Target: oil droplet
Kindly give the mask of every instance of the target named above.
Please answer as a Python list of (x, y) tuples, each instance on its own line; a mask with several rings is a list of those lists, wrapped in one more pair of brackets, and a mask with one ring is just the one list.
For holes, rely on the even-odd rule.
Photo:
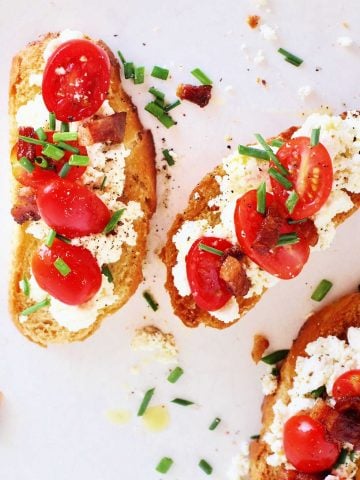
[(148, 408), (142, 417), (144, 425), (149, 431), (154, 432), (159, 432), (165, 430), (168, 426), (170, 422), (170, 416), (167, 407), (163, 405), (153, 406)]
[(106, 416), (108, 420), (112, 423), (119, 425), (123, 425), (129, 422), (131, 418), (131, 412), (127, 410), (119, 409), (117, 410), (110, 410), (106, 412)]

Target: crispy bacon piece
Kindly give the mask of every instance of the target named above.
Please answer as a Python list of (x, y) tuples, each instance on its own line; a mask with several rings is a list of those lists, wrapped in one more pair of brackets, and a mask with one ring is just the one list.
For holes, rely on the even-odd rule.
[(279, 239), (280, 233), (280, 228), (283, 224), (284, 220), (279, 211), (275, 205), (270, 205), (267, 211), (258, 233), (252, 246), (253, 249), (259, 253), (263, 254), (268, 252), (275, 247)]
[(209, 102), (211, 97), (212, 85), (204, 85), (196, 86), (188, 84), (180, 84), (177, 89), (176, 95), (183, 100), (187, 100), (191, 102), (196, 104), (202, 108), (206, 106)]
[(108, 116), (84, 122), (79, 128), (78, 132), (79, 136), (79, 145), (86, 146), (99, 142), (111, 144), (122, 142), (124, 137), (126, 122), (126, 112), (119, 112)]
[(250, 27), (250, 28), (255, 29), (259, 24), (260, 20), (260, 16), (256, 15), (249, 15), (247, 18), (247, 22)]
[[(17, 158), (19, 159), (25, 156), (29, 161), (34, 161), (36, 154), (36, 146), (34, 145), (19, 139), (17, 145)], [(35, 133), (34, 128), (30, 127), (24, 127), (22, 126), (18, 128), (19, 135), (35, 138)]]
[(32, 193), (28, 195), (22, 195), (18, 196), (17, 203), (13, 206), (11, 210), (11, 214), (16, 222), (20, 225), (29, 220), (33, 220), (35, 221), (40, 219), (40, 215), (37, 207), (35, 195)]
[(220, 271), (220, 278), (225, 281), (230, 291), (236, 296), (244, 296), (249, 290), (250, 286), (250, 282), (246, 274), (246, 272), (242, 263), (240, 259), (235, 258), (235, 256), (227, 255), (221, 266)]
[(255, 334), (253, 338), (253, 345), (252, 349), (251, 354), (253, 361), (257, 364), (261, 359), (262, 358), (265, 351), (269, 346), (269, 342), (267, 338), (263, 335), (259, 334)]
[(314, 246), (317, 244), (319, 236), (317, 229), (314, 223), (311, 219), (307, 219), (305, 222), (293, 225), (294, 227), (295, 232), (297, 233), (300, 238), (304, 238), (308, 243), (310, 246)]

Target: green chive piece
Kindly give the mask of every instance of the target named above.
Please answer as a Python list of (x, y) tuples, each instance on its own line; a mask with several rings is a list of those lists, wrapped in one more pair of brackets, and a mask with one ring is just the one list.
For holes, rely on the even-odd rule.
[(276, 376), (274, 377), (278, 377), (280, 375), (280, 371), (277, 367), (273, 367), (275, 368), (272, 368), (271, 373), (271, 375)]
[(268, 154), (270, 158), (277, 167), (280, 172), (284, 175), (286, 175), (289, 173), (287, 169), (282, 165), (272, 150), (263, 137), (259, 134), (255, 134), (255, 137), (260, 144)]
[(108, 234), (114, 230), (118, 223), (125, 210), (125, 208), (122, 209), (114, 212), (111, 217), (103, 232), (105, 235)]
[(260, 435), (258, 434), (250, 436), (250, 439), (255, 440), (256, 440), (260, 439)]
[(44, 155), (56, 161), (60, 160), (65, 154), (65, 152), (61, 149), (51, 144), (48, 144), (43, 148), (42, 152)]
[(27, 143), (44, 146), (48, 145), (47, 142), (30, 137), (19, 135), (19, 139)]
[(318, 145), (320, 136), (320, 127), (312, 129), (311, 135), (311, 139), (310, 141), (311, 147)]
[(334, 469), (338, 468), (339, 466), (345, 463), (348, 453), (349, 453), (347, 449), (346, 448), (342, 448), (339, 455), (338, 459), (337, 459), (336, 463), (333, 468)]
[(33, 163), (27, 158), (25, 157), (23, 157), (19, 159), (19, 162), (22, 167), (23, 168), (30, 173), (31, 173), (34, 171), (35, 167)]
[(69, 123), (67, 122), (61, 122), (60, 131), (63, 132), (69, 132)]
[(296, 233), (286, 233), (288, 234), (284, 234), (280, 235), (276, 246), (279, 246), (290, 245), (298, 243), (300, 240), (300, 239)]
[(265, 160), (269, 160), (269, 155), (266, 151), (258, 149), (259, 148), (250, 147), (242, 145), (239, 145), (238, 148), (239, 154), (247, 156), (257, 158)]
[(174, 463), (172, 459), (168, 457), (163, 457), (158, 464), (156, 468), (156, 471), (162, 474), (166, 474)]
[(64, 242), (64, 243), (71, 244), (71, 240), (64, 236), (60, 234), (56, 234), (56, 238)]
[(46, 307), (46, 306), (50, 305), (50, 300), (49, 298), (45, 298), (45, 299), (27, 308), (20, 313), (20, 315), (27, 316), (31, 314), (36, 312), (42, 308)]
[(271, 146), (278, 147), (280, 148), (285, 142), (283, 140), (279, 139), (273, 139), (270, 143)]
[(224, 254), (224, 252), (223, 251), (207, 245), (202, 243), (199, 243), (198, 248), (201, 250), (205, 251), (209, 253), (215, 254), (219, 256), (223, 256)]
[(70, 166), (86, 166), (89, 164), (89, 160), (90, 161), (88, 156), (82, 155), (72, 154), (68, 162)]
[(272, 177), (279, 183), (287, 190), (290, 190), (293, 186), (293, 185), (288, 179), (275, 169), (276, 168), (271, 167), (268, 171), (268, 174)]
[(318, 285), (311, 296), (311, 299), (318, 302), (324, 299), (324, 298), (330, 290), (332, 288), (333, 284), (332, 282), (326, 279), (323, 279)]
[(134, 84), (142, 84), (144, 83), (145, 71), (145, 67), (143, 66), (139, 66), (141, 67), (136, 67), (134, 73)]
[(56, 237), (56, 231), (53, 229), (51, 229), (49, 233), (45, 242), (45, 245), (50, 248), (51, 248)]
[(154, 103), (160, 107), (161, 107), (162, 110), (165, 111), (164, 109), (165, 107), (165, 100), (163, 100), (159, 98), (155, 98)]
[(153, 389), (149, 389), (145, 394), (143, 399), (141, 403), (138, 411), (137, 416), (143, 416), (154, 394), (155, 390), (155, 388), (151, 388)]
[(309, 392), (309, 394), (311, 397), (316, 399), (321, 397), (326, 393), (326, 389), (325, 385), (323, 385), (316, 389)]
[(102, 274), (105, 275), (110, 283), (113, 283), (113, 276), (109, 267), (107, 264), (104, 264), (101, 269)]
[(57, 144), (57, 147), (62, 149), (63, 150), (69, 151), (75, 154), (79, 154), (80, 150), (78, 148), (61, 141)]
[(55, 142), (66, 141), (76, 141), (78, 138), (78, 133), (76, 132), (57, 132), (53, 134), (53, 141)]
[(152, 76), (159, 79), (166, 80), (168, 80), (167, 79), (169, 75), (169, 71), (168, 69), (157, 66), (154, 66), (152, 72), (151, 71), (151, 76)]
[(194, 404), (194, 402), (184, 399), (180, 398), (176, 398), (171, 401), (171, 402), (182, 406), (189, 406)]
[(207, 475), (211, 475), (213, 471), (213, 470), (212, 466), (206, 461), (207, 460), (201, 459), (198, 465), (204, 472)]
[(100, 190), (104, 190), (107, 179), (107, 177), (108, 176), (104, 175), (102, 182), (100, 186)]
[(164, 100), (165, 98), (165, 94), (159, 90), (154, 87), (150, 87), (148, 91), (152, 94), (157, 98), (161, 100)]
[(143, 293), (143, 297), (147, 302), (152, 309), (153, 311), (157, 311), (159, 307), (159, 304), (155, 301), (153, 297), (148, 291), (144, 291)]
[(167, 128), (169, 128), (176, 124), (176, 122), (166, 113), (164, 111), (161, 107), (154, 102), (150, 102), (145, 106), (145, 110), (152, 114), (154, 116)]
[(167, 149), (162, 150), (162, 151), (164, 158), (169, 166), (173, 166), (175, 163), (175, 161), (170, 152), (168, 149)]
[(39, 140), (44, 141), (48, 140), (47, 139), (47, 135), (42, 127), (41, 127), (36, 130), (37, 137), (38, 135)]
[(299, 200), (299, 197), (296, 191), (294, 189), (290, 194), (285, 203), (287, 209), (290, 214), (292, 213), (295, 207)]
[(132, 62), (125, 62), (124, 67), (124, 73), (125, 79), (135, 78), (134, 77), (135, 71), (134, 63)]
[(260, 360), (269, 365), (273, 365), (278, 363), (286, 358), (290, 350), (286, 349), (282, 349), (284, 350), (279, 350), (272, 353), (261, 358), (262, 359)]
[(26, 297), (30, 295), (30, 287), (29, 280), (25, 277), (24, 277), (21, 282), (21, 289)]
[(62, 167), (59, 173), (59, 176), (62, 178), (66, 178), (66, 177), (71, 169), (71, 167), (67, 161)]
[(165, 106), (164, 109), (165, 112), (169, 112), (171, 110), (175, 108), (181, 104), (181, 101), (180, 100), (176, 100), (176, 101), (172, 103)]
[(279, 53), (285, 57), (285, 60), (294, 65), (298, 67), (299, 66), (303, 63), (303, 59), (297, 56), (282, 48), (280, 48), (278, 49), (278, 53)]
[(177, 366), (176, 368), (171, 371), (167, 378), (168, 382), (172, 383), (173, 384), (177, 382), (182, 375), (183, 375), (184, 371), (181, 367)]
[(35, 163), (41, 168), (46, 169), (48, 167), (48, 163), (46, 159), (44, 158), (45, 157), (39, 156), (35, 158)]
[(126, 62), (125, 58), (120, 50), (118, 50), (117, 53), (120, 59), (123, 64), (123, 66)]
[(210, 432), (211, 431), (215, 430), (218, 426), (220, 424), (221, 420), (219, 417), (216, 417), (212, 422), (209, 427)]
[(61, 275), (65, 277), (66, 276), (71, 272), (71, 269), (62, 258), (58, 257), (54, 262), (54, 265)]
[(213, 82), (212, 81), (200, 68), (196, 68), (191, 71), (191, 74), (204, 85), (212, 85)]
[(51, 112), (49, 114), (49, 128), (54, 131), (56, 128), (56, 120), (55, 113)]
[(266, 211), (266, 182), (262, 182), (258, 188), (257, 191), (257, 212), (264, 215)]

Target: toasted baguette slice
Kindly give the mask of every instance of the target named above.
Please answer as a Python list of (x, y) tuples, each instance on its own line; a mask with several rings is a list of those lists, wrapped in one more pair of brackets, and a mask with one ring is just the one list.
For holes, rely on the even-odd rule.
[[(142, 263), (146, 254), (146, 243), (150, 219), (156, 207), (156, 185), (155, 150), (151, 132), (143, 128), (137, 113), (137, 109), (123, 89), (121, 84), (119, 63), (108, 47), (101, 40), (96, 43), (104, 49), (109, 56), (111, 64), (111, 79), (108, 100), (114, 112), (127, 112), (124, 142), (126, 148), (132, 151), (126, 159), (125, 171), (126, 177), (124, 189), (120, 199), (125, 203), (135, 201), (141, 204), (144, 216), (134, 221), (134, 228), (137, 233), (136, 246), (123, 245), (121, 258), (111, 266), (114, 282), (114, 293), (119, 297), (115, 304), (101, 309), (95, 322), (89, 327), (73, 332), (59, 325), (51, 316), (46, 308), (30, 315), (25, 323), (19, 323), (19, 313), (32, 304), (19, 288), (19, 283), (25, 276), (29, 277), (32, 254), (38, 247), (40, 242), (26, 232), (28, 222), (16, 227), (14, 242), (15, 244), (10, 283), (10, 309), (15, 326), (29, 339), (43, 346), (53, 343), (84, 340), (97, 330), (103, 319), (123, 306), (134, 293), (142, 279)], [(49, 33), (29, 45), (14, 57), (11, 69), (9, 99), (10, 131), (10, 144), (11, 150), (17, 140), (17, 127), (15, 117), (18, 108), (33, 98), (41, 91), (39, 86), (29, 86), (29, 74), (42, 72), (43, 64), (43, 53), (49, 41), (57, 37), (59, 33)], [(12, 192), (15, 205), (21, 185), (14, 180)], [(13, 153), (12, 162), (16, 160)]]
[[(220, 329), (226, 328), (237, 322), (240, 318), (233, 322), (225, 323), (196, 305), (191, 295), (183, 296), (180, 295), (174, 283), (173, 268), (177, 262), (177, 256), (178, 252), (176, 246), (173, 241), (173, 237), (186, 221), (205, 219), (211, 225), (216, 225), (219, 221), (219, 215), (209, 207), (208, 202), (220, 194), (220, 189), (216, 177), (225, 175), (222, 165), (218, 165), (214, 170), (205, 176), (195, 188), (190, 195), (188, 205), (184, 212), (177, 215), (167, 235), (167, 241), (161, 253), (161, 257), (167, 268), (167, 276), (165, 286), (170, 295), (172, 305), (174, 312), (183, 322), (187, 327), (196, 327), (200, 324)], [(265, 289), (261, 295), (255, 295), (249, 298), (237, 297), (236, 300), (239, 307), (240, 317), (246, 314), (249, 310), (255, 306), (265, 292)], [(360, 207), (360, 194), (355, 194), (347, 191), (355, 207), (345, 213), (339, 214), (333, 219), (336, 226), (342, 223)], [(286, 141), (290, 139), (298, 127), (291, 127), (280, 134), (276, 138)]]
[(348, 328), (353, 327), (360, 328), (360, 293), (353, 293), (342, 298), (334, 303), (327, 306), (318, 312), (314, 314), (308, 319), (300, 330), (298, 336), (294, 342), (287, 357), (282, 366), (277, 389), (274, 394), (265, 397), (262, 408), (262, 427), (259, 440), (253, 441), (250, 446), (250, 478), (253, 480), (277, 480), (284, 477), (282, 475), (283, 469), (280, 467), (274, 467), (270, 466), (265, 462), (270, 452), (268, 444), (263, 441), (263, 437), (268, 430), (274, 419), (273, 407), (276, 401), (280, 399), (286, 404), (290, 403), (288, 392), (292, 387), (295, 371), (296, 360), (300, 356), (306, 356), (305, 350), (307, 345), (320, 337), (336, 336), (340, 339), (346, 339)]

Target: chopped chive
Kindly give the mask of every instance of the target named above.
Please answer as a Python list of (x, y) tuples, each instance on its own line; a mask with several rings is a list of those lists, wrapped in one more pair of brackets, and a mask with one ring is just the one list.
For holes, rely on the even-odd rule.
[(318, 145), (320, 136), (320, 127), (312, 129), (311, 136), (311, 138), (310, 143), (311, 147)]
[(173, 383), (173, 384), (177, 382), (179, 378), (183, 375), (184, 371), (181, 367), (177, 366), (176, 368), (171, 371), (167, 378), (168, 382)]
[(137, 416), (143, 416), (154, 394), (155, 390), (155, 388), (151, 388), (153, 389), (149, 389), (145, 394), (143, 399), (141, 403), (138, 411)]
[(45, 298), (45, 299), (27, 308), (20, 313), (20, 315), (27, 316), (49, 305), (50, 305), (50, 300), (49, 298)]
[(157, 311), (159, 307), (159, 304), (155, 301), (153, 297), (148, 291), (144, 291), (143, 293), (143, 297), (147, 302), (152, 309), (153, 311)]
[(333, 468), (334, 469), (338, 468), (339, 466), (345, 463), (348, 454), (348, 450), (346, 448), (342, 448), (340, 452), (339, 456), (336, 462), (336, 463)]
[(323, 385), (315, 389), (308, 393), (311, 397), (316, 399), (322, 397), (326, 392), (326, 387), (327, 386)]
[(45, 157), (39, 156), (35, 158), (35, 163), (41, 168), (46, 169), (48, 167), (48, 163), (46, 159), (44, 158)]
[(277, 147), (281, 147), (285, 142), (283, 140), (279, 139), (273, 139), (270, 143), (271, 146)]
[(276, 376), (274, 377), (278, 377), (280, 375), (280, 371), (277, 367), (273, 367), (275, 368), (272, 368), (271, 373), (271, 375)]
[(126, 62), (125, 58), (120, 50), (118, 50), (117, 53), (120, 59), (123, 64), (123, 66)]
[(101, 269), (102, 274), (105, 275), (110, 283), (113, 283), (113, 276), (109, 267), (107, 264), (104, 264)]
[(71, 269), (62, 258), (58, 257), (54, 262), (54, 265), (61, 275), (65, 277), (66, 276), (70, 273), (71, 273)]
[(255, 137), (260, 144), (268, 154), (270, 158), (277, 167), (280, 172), (284, 175), (286, 175), (289, 173), (287, 169), (282, 165), (270, 147), (265, 140), (259, 133), (255, 134)]
[(134, 73), (134, 84), (142, 84), (144, 83), (145, 71), (145, 67), (143, 66), (139, 66), (141, 67), (136, 67)]
[(51, 144), (48, 144), (43, 148), (42, 152), (44, 155), (56, 161), (60, 160), (65, 154), (65, 152), (61, 149)]
[(157, 98), (163, 100), (165, 99), (165, 94), (154, 87), (150, 87), (148, 91), (152, 94)]
[(80, 150), (78, 148), (61, 141), (58, 144), (57, 142), (57, 147), (62, 149), (63, 150), (69, 151), (75, 154), (79, 154)]
[(56, 237), (56, 231), (53, 229), (51, 229), (49, 233), (45, 242), (45, 245), (50, 248), (51, 248)]
[(58, 175), (62, 178), (66, 178), (71, 168), (71, 167), (67, 161), (62, 167)]
[(167, 128), (169, 128), (176, 124), (176, 122), (166, 113), (164, 111), (161, 107), (154, 102), (150, 102), (145, 106), (145, 110), (152, 114), (154, 116)]
[(287, 190), (290, 190), (293, 186), (293, 184), (284, 176), (273, 167), (272, 167), (268, 170), (268, 174), (272, 177), (279, 183)]
[(333, 284), (330, 280), (323, 279), (318, 285), (311, 296), (311, 299), (315, 301), (320, 301), (324, 299), (324, 298), (330, 290), (332, 288)]
[(175, 161), (170, 152), (168, 149), (167, 149), (162, 150), (162, 151), (164, 158), (169, 166), (173, 166), (175, 163)]
[(56, 234), (56, 238), (64, 242), (64, 243), (71, 244), (71, 240), (64, 236), (60, 234)]
[(288, 220), (288, 224), (299, 224), (307, 222), (308, 219), (306, 218), (303, 219), (295, 220), (290, 219)]
[(191, 71), (191, 74), (197, 79), (204, 85), (212, 85), (213, 82), (212, 81), (200, 68), (196, 68)]
[(258, 434), (250, 436), (250, 439), (255, 440), (256, 440), (260, 439), (260, 435)]
[(169, 71), (168, 69), (157, 66), (154, 66), (152, 72), (151, 71), (151, 76), (152, 76), (159, 79), (166, 80), (168, 80), (167, 79), (169, 75)]
[(44, 141), (48, 140), (47, 139), (47, 135), (42, 127), (41, 127), (36, 130), (37, 137), (38, 135), (39, 140)]
[(49, 128), (54, 131), (56, 128), (56, 120), (55, 113), (51, 112), (49, 114)]
[(279, 246), (290, 245), (298, 243), (300, 240), (300, 239), (297, 234), (292, 232), (293, 233), (289, 233), (280, 235), (276, 246)]
[(172, 459), (168, 457), (163, 457), (158, 464), (156, 468), (156, 471), (162, 474), (166, 474), (174, 463)]
[(69, 132), (69, 123), (67, 122), (61, 122), (60, 131), (63, 132)]
[(19, 139), (27, 143), (44, 146), (48, 145), (48, 143), (44, 141), (40, 140), (30, 137), (19, 135)]
[(171, 110), (175, 108), (181, 104), (181, 101), (180, 100), (176, 100), (176, 101), (172, 103), (165, 106), (164, 109), (165, 112), (169, 112)]
[(289, 350), (287, 349), (282, 349), (284, 350), (279, 350), (272, 353), (261, 358), (261, 361), (267, 364), (272, 365), (276, 364), (281, 361), (285, 359), (289, 352)]
[(221, 420), (219, 417), (216, 417), (212, 422), (209, 427), (210, 432), (211, 431), (215, 430), (218, 426), (220, 424)]
[(264, 215), (266, 211), (266, 182), (262, 182), (258, 188), (257, 191), (257, 212)]
[(213, 470), (212, 466), (205, 460), (203, 459), (201, 459), (198, 465), (204, 472), (205, 474), (210, 475), (212, 474)]
[(30, 287), (29, 280), (25, 277), (24, 277), (21, 282), (21, 289), (26, 297), (30, 295)]
[(135, 70), (134, 63), (132, 62), (125, 62), (124, 65), (124, 73), (125, 79), (127, 79), (134, 78)]
[(242, 145), (238, 145), (238, 150), (241, 155), (245, 155), (251, 157), (257, 158), (265, 160), (269, 160), (269, 155), (266, 151), (258, 149), (259, 148), (250, 147)]
[(107, 179), (107, 177), (108, 176), (104, 175), (102, 182), (100, 186), (100, 190), (104, 190)]
[(189, 406), (194, 404), (194, 402), (180, 398), (176, 398), (171, 401), (171, 402), (182, 406)]
[(285, 58), (286, 61), (298, 67), (299, 66), (303, 63), (303, 59), (297, 56), (282, 48), (278, 48), (278, 53), (282, 54)]
[(89, 157), (84, 155), (82, 155), (72, 154), (68, 162), (70, 166), (87, 166), (89, 163)]
[(294, 189), (290, 194), (285, 203), (287, 209), (290, 214), (292, 213), (295, 207), (299, 200), (299, 197), (296, 191)]
[(78, 138), (78, 133), (76, 132), (55, 132), (53, 135), (53, 141), (55, 142), (66, 141), (76, 141)]
[(163, 100), (159, 98), (155, 98), (154, 103), (160, 107), (163, 111), (164, 112), (165, 112), (164, 107), (165, 109), (165, 100)]
[(224, 252), (223, 251), (207, 245), (202, 243), (199, 243), (198, 248), (201, 250), (205, 251), (209, 253), (215, 254), (219, 256), (223, 256), (224, 254)]
[(35, 167), (33, 163), (27, 158), (25, 157), (21, 157), (19, 160), (19, 162), (22, 167), (23, 168), (30, 173), (31, 173), (34, 171)]
[(114, 212), (111, 217), (103, 232), (105, 235), (113, 231), (117, 225), (119, 221), (125, 210), (125, 208), (122, 209)]

